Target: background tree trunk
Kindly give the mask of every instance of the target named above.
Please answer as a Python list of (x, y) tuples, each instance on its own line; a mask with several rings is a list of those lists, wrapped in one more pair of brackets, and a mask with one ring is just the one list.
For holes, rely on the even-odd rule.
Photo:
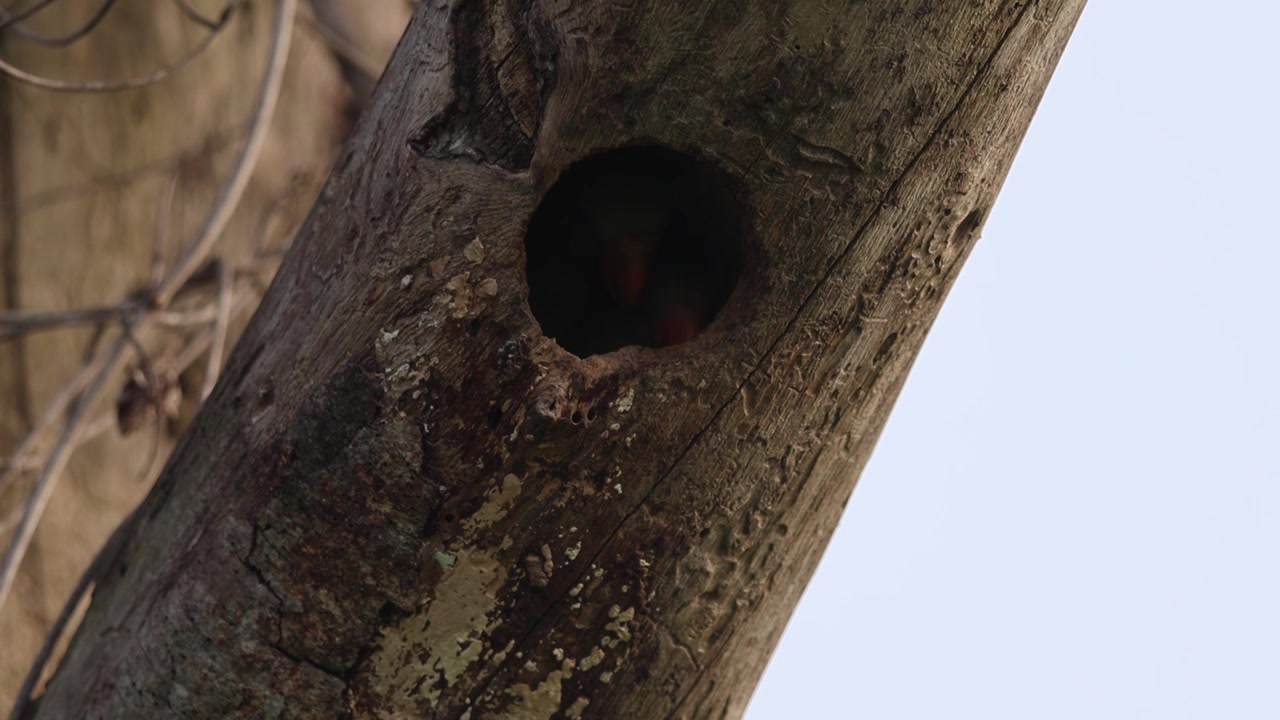
[[(1084, 1), (837, 4), (799, 2), (606, 4), (475, 0), (422, 4), (368, 110), (222, 377), (143, 506), (139, 527), (112, 566), (38, 712), (39, 717), (281, 716), (294, 717), (737, 717), (841, 512), (923, 338), (983, 221)], [(595, 151), (640, 142), (659, 142), (722, 169), (750, 223), (742, 280), (712, 326), (689, 342), (663, 349), (635, 348), (579, 359), (543, 335), (529, 310), (523, 236), (540, 197), (571, 163)]]
[[(206, 52), (167, 81), (146, 88), (111, 94), (57, 93), (0, 78), (0, 286), (4, 310), (44, 311), (110, 305), (148, 284), (157, 247), (164, 263), (172, 263), (213, 201), (244, 131), (266, 50), (271, 3), (255, 2), (240, 10)], [(123, 438), (110, 419), (124, 376), (92, 411), (95, 434), (71, 456), (0, 616), (0, 707), (9, 707), (36, 650), (72, 586), (112, 528), (143, 497), (173, 445), (173, 434), (147, 423)], [(350, 126), (350, 107), (361, 99), (344, 86), (330, 51), (306, 19), (299, 25), (266, 154), (215, 253), (230, 264), (246, 263), (265, 220), (268, 248), (282, 247), (305, 216)], [(21, 39), (10, 28), (0, 29), (0, 58), (37, 75), (74, 81), (112, 79), (148, 73), (174, 62), (206, 38), (210, 31), (185, 19), (174, 4), (142, 0), (119, 0), (85, 38), (68, 46), (46, 47)], [(79, 367), (93, 330), (84, 325), (0, 341), (0, 461), (7, 460), (49, 402)], [(377, 63), (389, 56), (409, 15), (404, 2), (330, 0), (319, 4)], [(59, 0), (24, 23), (29, 30), (58, 35), (83, 24), (102, 3), (98, 0)], [(9, 488), (0, 483), (0, 549), (10, 540), (35, 473), (27, 471)], [(186, 344), (184, 332), (141, 337), (156, 365)], [(188, 420), (196, 405), (203, 363), (186, 376), (182, 416)], [(231, 331), (234, 339), (257, 300), (251, 286)], [(217, 17), (223, 2), (192, 2), (210, 17)], [(164, 205), (170, 206), (165, 228), (158, 228)], [(258, 277), (268, 282), (274, 261)]]

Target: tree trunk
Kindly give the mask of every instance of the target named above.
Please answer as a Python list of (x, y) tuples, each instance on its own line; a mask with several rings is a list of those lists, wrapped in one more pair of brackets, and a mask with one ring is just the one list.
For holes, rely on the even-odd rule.
[[(571, 3), (478, 0), (423, 3), (311, 215), (219, 381), (142, 508), (135, 534), (115, 558), (36, 717), (188, 717), (712, 718), (738, 717), (840, 514), (928, 328), (985, 218), (1084, 0), (852, 3)], [(588, 264), (542, 262), (580, 239), (574, 217), (617, 207), (644, 216), (669, 210), (697, 235), (714, 236), (715, 279), (737, 280), (711, 325), (684, 343), (608, 351), (634, 337), (576, 310), (573, 297), (603, 305)], [(572, 165), (595, 152), (625, 146), (633, 149)]]

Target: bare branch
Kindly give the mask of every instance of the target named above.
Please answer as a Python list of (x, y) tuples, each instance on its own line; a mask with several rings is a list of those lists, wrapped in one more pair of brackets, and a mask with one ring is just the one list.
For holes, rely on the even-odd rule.
[[(0, 608), (4, 604), (39, 521), (73, 449), (90, 433), (84, 417), (123, 363), (133, 339), (134, 323), (140, 328), (157, 311), (167, 307), (203, 267), (244, 192), (262, 148), (279, 94), (297, 8), (297, 0), (276, 0), (273, 33), (267, 62), (247, 133), (230, 174), (198, 232), (174, 266), (147, 292), (148, 305), (128, 298), (117, 307), (91, 309), (91, 313), (51, 313), (5, 317), (7, 324), (28, 327), (65, 325), (69, 316), (89, 322), (120, 321), (120, 334), (102, 355), (94, 355), (51, 403), (0, 474), (0, 489), (25, 465), (33, 445), (69, 407), (63, 426), (37, 477), (0, 566)], [(216, 381), (231, 316), (235, 308), (235, 272), (227, 262), (216, 261), (218, 287), (213, 329), (204, 332), (183, 352), (178, 364), (185, 367), (199, 355), (198, 346), (209, 345), (209, 364), (201, 399), (209, 394)], [(78, 581), (31, 668), (12, 712), (19, 717), (76, 605), (96, 578), (97, 559)], [(36, 78), (0, 61), (0, 72), (50, 89), (104, 91), (148, 84), (166, 78), (208, 46), (241, 0), (230, 1), (217, 27), (193, 54), (176, 65), (140, 79), (110, 83), (73, 84)], [(167, 228), (172, 184), (161, 204), (158, 244)]]
[(224, 150), (242, 137), (247, 127), (237, 126), (210, 133), (203, 142), (178, 151), (168, 156), (149, 161), (127, 169), (103, 174), (81, 182), (53, 187), (33, 194), (19, 203), (0, 199), (0, 212), (18, 215), (76, 199), (96, 190), (107, 188), (114, 190), (148, 179), (162, 173), (170, 173), (175, 166), (207, 159), (216, 152)]
[[(309, 173), (295, 173), (288, 185), (275, 196), (261, 217), (256, 228), (252, 245), (252, 256), (256, 261), (272, 254), (278, 254), (281, 250), (268, 250), (268, 239), (273, 223), (289, 202), (295, 200), (300, 190), (306, 186), (310, 179)], [(283, 244), (286, 248), (288, 243)]]
[[(32, 668), (25, 678), (10, 716), (12, 720), (20, 720), (25, 705), (33, 692), (62, 632), (49, 632), (34, 658)], [(74, 601), (65, 602), (52, 627), (59, 630), (67, 625), (88, 588), (95, 580), (90, 572), (81, 574), (69, 595)], [(136, 508), (130, 513), (131, 517)]]
[(207, 325), (215, 320), (217, 310), (213, 307), (202, 306), (187, 312), (165, 311), (157, 311), (152, 313), (148, 319), (158, 326), (170, 329), (179, 329)]
[(89, 34), (102, 20), (114, 5), (117, 0), (104, 0), (86, 22), (79, 27), (61, 36), (46, 35), (32, 31), (20, 24), (17, 19), (11, 19), (5, 23), (13, 34), (22, 39), (42, 45), (60, 47), (70, 45)]
[(94, 370), (92, 363), (85, 365), (58, 393), (49, 403), (39, 418), (9, 458), (7, 463), (0, 465), (0, 493), (11, 483), (14, 474), (18, 469), (26, 464), (28, 456), (38, 440), (53, 424), (72, 402), (78, 392), (82, 389)]
[(154, 238), (150, 278), (150, 285), (155, 286), (163, 279), (164, 271), (165, 247), (168, 242), (173, 202), (175, 197), (180, 173), (174, 172), (167, 179), (158, 204), (156, 230)]
[(216, 307), (217, 311), (213, 329), (212, 342), (209, 351), (205, 376), (199, 398), (201, 403), (208, 398), (216, 383), (221, 367), (232, 307), (232, 291), (233, 279), (230, 267), (227, 262), (218, 262), (219, 289)]
[[(46, 459), (0, 567), (0, 608), (4, 603), (33, 535), (79, 432), (86, 412), (94, 403), (110, 378), (121, 366), (127, 354), (135, 324), (139, 327), (147, 321), (147, 310), (140, 308), (136, 318), (126, 318), (121, 324), (121, 334), (101, 356), (87, 364), (49, 406), (37, 425), (23, 441), (0, 479), (0, 490), (8, 482), (12, 472), (22, 465), (36, 440), (63, 410), (70, 407), (62, 429)], [(186, 253), (164, 278), (151, 297), (153, 308), (165, 307), (201, 267), (240, 199), (264, 142), (280, 89), (298, 0), (276, 0), (271, 47), (248, 133), (230, 176), (224, 184), (214, 205)], [(37, 665), (31, 670), (38, 675), (43, 666)], [(18, 700), (18, 708), (25, 703), (26, 695)], [(76, 393), (83, 384), (84, 392), (77, 397)]]
[[(116, 426), (116, 419), (113, 413), (105, 413), (83, 426), (73, 443), (73, 449), (77, 448), (94, 439), (108, 430)], [(22, 508), (18, 507), (0, 520), (0, 536), (4, 535), (16, 526), (22, 513)], [(41, 463), (34, 458), (30, 458), (13, 469), (19, 472), (27, 472), (41, 469)], [(0, 460), (0, 469), (7, 469), (9, 465), (9, 460)]]
[(211, 30), (217, 30), (222, 24), (226, 22), (230, 14), (239, 6), (245, 4), (248, 0), (232, 0), (226, 4), (217, 19), (208, 18), (191, 6), (187, 0), (173, 0), (185, 16), (192, 21)]
[(33, 16), (50, 5), (57, 0), (40, 0), (30, 7), (18, 11), (10, 16), (5, 9), (0, 8), (0, 31), (8, 27)]
[(322, 38), (335, 55), (365, 76), (370, 83), (376, 82), (382, 73), (383, 67), (362, 47), (348, 38), (340, 28), (335, 27), (330, 19), (320, 9), (315, 7), (317, 3), (313, 0), (311, 4), (313, 9), (312, 13), (302, 15), (301, 19), (304, 25)]
[(178, 353), (174, 362), (174, 366), (180, 374), (193, 364), (199, 356), (207, 350), (212, 341), (212, 333), (211, 329), (205, 329), (197, 334), (182, 351)]
[(132, 309), (132, 305), (127, 302), (115, 305), (84, 308), (62, 311), (36, 312), (10, 311), (0, 311), (0, 341), (7, 340), (25, 334), (70, 326), (99, 323), (120, 320)]
[(73, 402), (62, 430), (47, 459), (23, 510), (23, 515), (0, 565), (0, 608), (3, 606), (36, 529), (72, 449), (72, 441), (80, 429), (84, 416), (110, 378), (123, 362), (129, 345), (123, 334), (112, 345), (99, 363), (84, 369), (94, 371), (83, 394)]
[(277, 0), (273, 28), (273, 35), (266, 68), (250, 123), (250, 129), (233, 167), (231, 176), (223, 188), (186, 254), (180, 259), (157, 289), (155, 296), (156, 305), (164, 306), (202, 264), (228, 221), (247, 184), (257, 157), (262, 149), (281, 86), (298, 0)]
[(193, 61), (205, 51), (221, 33), (226, 23), (206, 36), (204, 40), (185, 56), (174, 63), (145, 75), (119, 80), (97, 81), (66, 81), (42, 77), (25, 71), (0, 58), (0, 73), (20, 82), (53, 91), (68, 92), (112, 92), (143, 87), (164, 81)]
[[(29, 699), (57, 642), (62, 635), (74, 611), (90, 585), (97, 581), (91, 564), (90, 569), (82, 573), (36, 655), (28, 674), (17, 697), (11, 717), (21, 717), (21, 712)], [(213, 332), (205, 331), (198, 334), (178, 356), (175, 365), (179, 374), (193, 362), (210, 344)], [(116, 424), (115, 414), (107, 414), (84, 427), (77, 438), (80, 443)], [(4, 518), (0, 523), (0, 535), (4, 534), (15, 522), (10, 518)], [(130, 519), (126, 518), (121, 527), (127, 526)], [(0, 595), (0, 605), (4, 599)], [(98, 562), (96, 556), (93, 565)]]

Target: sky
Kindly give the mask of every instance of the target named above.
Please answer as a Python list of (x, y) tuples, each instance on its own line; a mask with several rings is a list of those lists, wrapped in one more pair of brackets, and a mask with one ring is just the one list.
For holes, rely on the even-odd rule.
[(1280, 295), (1280, 4), (1249, 1), (1216, 6), (1185, 1), (1093, 0), (1083, 14), (979, 241), (938, 318), (826, 554), (777, 649), (746, 715), (749, 720), (782, 718), (1155, 720), (1280, 718)]

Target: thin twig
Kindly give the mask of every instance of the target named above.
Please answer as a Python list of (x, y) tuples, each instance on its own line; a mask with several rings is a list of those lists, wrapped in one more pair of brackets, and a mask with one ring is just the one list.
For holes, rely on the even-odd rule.
[(99, 568), (113, 555), (118, 552), (129, 536), (140, 509), (141, 505), (134, 508), (116, 528), (90, 563), (89, 568), (81, 574), (53, 624), (54, 630), (47, 634), (45, 640), (33, 661), (32, 666), (25, 678), (9, 716), (9, 720), (21, 720), (26, 717), (26, 707), (58, 639), (90, 586), (95, 583), (100, 575)]
[[(4, 469), (5, 475), (22, 467), (28, 446), (26, 442), (36, 437), (53, 422), (45, 420), (57, 416), (68, 404), (72, 405), (61, 435), (45, 462), (42, 472), (23, 510), (17, 533), (10, 543), (0, 569), (0, 607), (2, 607), (35, 528), (63, 467), (72, 450), (115, 424), (115, 416), (111, 412), (86, 424), (82, 418), (126, 356), (126, 351), (131, 345), (130, 334), (122, 332), (100, 362), (88, 364), (60, 393), (48, 407), (38, 423)], [(211, 344), (212, 332), (205, 331), (197, 334), (177, 357), (174, 364), (177, 374), (186, 369)], [(81, 396), (70, 402), (90, 374), (94, 377)], [(5, 517), (4, 524), (9, 525), (10, 519)], [(4, 527), (0, 534), (9, 529)]]
[(180, 173), (175, 171), (167, 178), (158, 203), (156, 230), (154, 237), (150, 281), (152, 287), (162, 281), (164, 270), (165, 250), (171, 228), (171, 220), (172, 208), (178, 184)]
[(212, 330), (206, 329), (197, 334), (193, 340), (177, 355), (174, 364), (176, 368), (180, 368), (179, 375), (194, 363), (198, 357), (206, 351), (212, 342)]
[(88, 363), (58, 392), (6, 462), (0, 466), (0, 493), (10, 484), (17, 469), (25, 465), (29, 454), (41, 435), (52, 426), (57, 419), (68, 407), (96, 369), (95, 363)]
[(18, 23), (34, 15), (52, 4), (55, 0), (40, 0), (30, 7), (9, 15), (5, 9), (0, 8), (0, 30), (3, 30), (11, 25)]
[(84, 350), (81, 361), (84, 366), (91, 363), (96, 355), (104, 337), (106, 336), (108, 329), (107, 323), (100, 323), (95, 325), (93, 331), (84, 346)]
[[(153, 296), (154, 307), (164, 307), (201, 266), (239, 201), (263, 144), (279, 93), (298, 0), (276, 0), (272, 40), (267, 63), (249, 130), (232, 172), (189, 250), (171, 270)], [(74, 403), (24, 509), (23, 516), (0, 566), (0, 609), (7, 597), (40, 518), (69, 455), (71, 445), (87, 408), (93, 404), (107, 381), (123, 362), (129, 345), (127, 334), (123, 332), (107, 352), (84, 392)], [(15, 465), (20, 464), (36, 434), (32, 432), (15, 455)], [(29, 692), (19, 697), (15, 709), (20, 709), (28, 699)], [(43, 667), (43, 660), (31, 669), (38, 676)], [(135, 321), (139, 324), (146, 322), (146, 313), (141, 313)], [(91, 365), (82, 369), (81, 375), (89, 374)], [(50, 635), (60, 635), (62, 628), (56, 628)]]
[[(142, 303), (131, 298), (115, 305), (80, 308), (58, 311), (0, 311), (0, 342), (33, 333), (85, 325), (97, 325), (118, 321), (136, 314), (142, 310)], [(210, 323), (216, 319), (217, 308), (200, 306), (192, 310), (179, 311), (169, 310), (153, 310), (148, 313), (148, 321), (159, 326), (171, 328), (181, 328)], [(270, 265), (283, 251), (255, 251), (251, 262), (233, 268), (236, 279), (246, 275), (258, 277), (264, 274), (263, 266), (270, 270)], [(190, 279), (180, 296), (186, 293), (192, 284)], [(145, 297), (147, 293), (145, 289), (139, 293)]]
[(110, 10), (117, 0), (103, 0), (92, 16), (81, 26), (61, 36), (46, 35), (32, 31), (19, 23), (11, 21), (11, 31), (18, 37), (28, 41), (47, 46), (63, 47), (74, 43), (88, 34), (98, 25)]
[(9, 311), (0, 311), (0, 341), (26, 334), (70, 326), (99, 323), (119, 320), (131, 310), (130, 302), (120, 304), (59, 311), (37, 312)]
[[(136, 507), (120, 524), (77, 581), (36, 655), (16, 699), (10, 715), (11, 720), (23, 717), (25, 708), (57, 643), (88, 588), (98, 580), (98, 566), (110, 559), (109, 555), (115, 550), (113, 546), (122, 542), (137, 511)], [(211, 333), (207, 331), (200, 334), (179, 357), (179, 366), (185, 368), (201, 353), (211, 340)], [(0, 595), (0, 607), (4, 597)], [(121, 348), (123, 344), (118, 343), (116, 347)]]
[(124, 360), (128, 343), (122, 334), (111, 347), (82, 395), (72, 404), (62, 430), (47, 459), (24, 508), (22, 517), (0, 565), (0, 609), (4, 604), (20, 565), (61, 473), (69, 457), (72, 441), (80, 429), (81, 420), (107, 382)]
[(369, 82), (376, 82), (383, 72), (383, 66), (367, 53), (365, 49), (345, 36), (341, 30), (333, 26), (321, 13), (313, 11), (311, 15), (305, 14), (301, 16), (304, 25), (318, 35), (337, 56), (366, 76)]
[[(230, 313), (235, 316), (247, 303), (247, 288), (260, 289), (260, 278), (265, 275), (273, 275), (279, 258), (268, 255), (263, 255), (247, 266), (233, 268), (230, 294), (234, 299)], [(213, 304), (201, 304), (188, 311), (154, 311), (148, 314), (148, 321), (159, 327), (174, 329), (181, 329), (209, 325), (217, 321), (220, 310), (215, 296)]]
[(185, 16), (192, 21), (211, 30), (216, 30), (221, 24), (225, 22), (229, 14), (234, 11), (235, 6), (246, 4), (247, 0), (233, 0), (224, 6), (217, 19), (208, 18), (194, 8), (185, 0), (173, 0)]
[(300, 190), (305, 187), (309, 179), (309, 174), (300, 172), (294, 174), (286, 187), (277, 194), (262, 215), (257, 225), (254, 236), (251, 255), (256, 260), (281, 251), (267, 250), (267, 240), (275, 220), (289, 202), (293, 201)]
[[(52, 654), (60, 633), (56, 636), (49, 633), (33, 661), (32, 668), (24, 680), (8, 720), (21, 720), (25, 715), (25, 706), (39, 681), (45, 665)], [(94, 573), (84, 572), (78, 579), (69, 597), (74, 598), (76, 602), (68, 602), (64, 604), (53, 624), (54, 628), (62, 628), (67, 625), (88, 589), (89, 585), (95, 582)], [(117, 529), (127, 524), (137, 510), (135, 507)]]
[(222, 359), (230, 321), (233, 279), (229, 263), (219, 261), (218, 268), (219, 290), (217, 300), (217, 312), (213, 328), (212, 343), (209, 350), (206, 371), (199, 397), (201, 404), (209, 397), (216, 383), (222, 364)]
[(176, 62), (145, 75), (119, 80), (87, 81), (64, 81), (35, 75), (13, 65), (0, 58), (0, 75), (5, 75), (17, 81), (52, 91), (101, 93), (118, 91), (143, 87), (164, 81), (203, 54), (216, 38), (222, 34), (220, 27), (218, 31), (211, 32), (191, 51)]
[[(94, 439), (106, 431), (117, 425), (117, 420), (114, 412), (107, 412), (85, 425), (75, 439), (74, 444), (76, 448)], [(34, 458), (29, 458), (14, 468), (19, 472), (28, 472), (40, 469), (41, 462)], [(0, 536), (16, 525), (20, 509), (16, 509), (6, 520), (0, 521)], [(8, 468), (11, 460), (0, 460), (0, 467)]]
[[(164, 364), (176, 375), (182, 375), (210, 345), (213, 331), (206, 328), (195, 333), (171, 360), (165, 359)], [(40, 469), (42, 462), (33, 457), (24, 457), (30, 445), (23, 445), (11, 458), (0, 458), (0, 472), (4, 472), (4, 478), (0, 478), (0, 491), (10, 480), (12, 472), (26, 472)], [(76, 437), (73, 449), (86, 443), (110, 429), (118, 426), (117, 414), (110, 410), (84, 426)], [(46, 413), (28, 437), (35, 438), (52, 425), (52, 420), (66, 405), (54, 402), (55, 413)], [(236, 316), (250, 304), (247, 293), (237, 293), (232, 308), (232, 315)], [(20, 512), (20, 508), (0, 522), (0, 536), (9, 531), (17, 522)], [(185, 325), (207, 325), (213, 321), (215, 308), (205, 308), (203, 319)], [(71, 395), (80, 389), (82, 383), (70, 385)], [(148, 320), (154, 323), (161, 313), (150, 313)]]
[(158, 286), (154, 298), (157, 306), (164, 306), (204, 262), (242, 195), (264, 143), (282, 83), (284, 67), (288, 52), (298, 0), (277, 0), (274, 18), (272, 39), (266, 68), (250, 123), (250, 129), (234, 165), (229, 181), (224, 185), (212, 209), (186, 254), (176, 263), (163, 283)]
[(36, 210), (77, 199), (92, 192), (107, 190), (117, 191), (161, 173), (171, 173), (175, 166), (209, 159), (212, 155), (239, 141), (248, 126), (237, 126), (228, 129), (215, 131), (208, 134), (203, 141), (177, 151), (169, 156), (147, 161), (132, 168), (110, 172), (77, 183), (59, 186), (35, 193), (18, 203), (0, 198), (0, 213), (10, 213), (17, 216)]
[(128, 323), (122, 323), (121, 331), (126, 339), (136, 352), (148, 393), (154, 419), (152, 441), (148, 457), (140, 474), (140, 481), (144, 481), (158, 454), (163, 425), (166, 397), (169, 389), (162, 379), (150, 357)]
[(171, 329), (178, 329), (206, 325), (214, 321), (216, 317), (217, 308), (206, 306), (201, 306), (196, 309), (186, 312), (164, 311), (156, 311), (150, 315), (149, 320), (158, 326)]

